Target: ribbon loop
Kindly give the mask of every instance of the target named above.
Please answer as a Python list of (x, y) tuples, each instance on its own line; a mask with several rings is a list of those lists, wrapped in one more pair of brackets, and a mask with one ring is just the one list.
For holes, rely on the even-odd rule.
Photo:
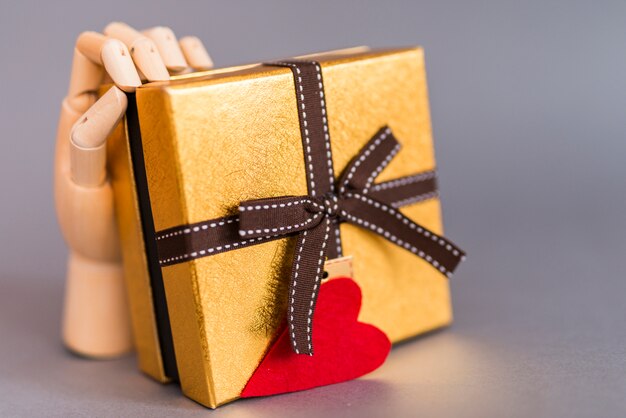
[(395, 156), (399, 151), (401, 147), (388, 126), (384, 126), (371, 138), (357, 155), (352, 159), (344, 171), (339, 181), (339, 193), (342, 194), (351, 189), (361, 191), (366, 194), (376, 178)]

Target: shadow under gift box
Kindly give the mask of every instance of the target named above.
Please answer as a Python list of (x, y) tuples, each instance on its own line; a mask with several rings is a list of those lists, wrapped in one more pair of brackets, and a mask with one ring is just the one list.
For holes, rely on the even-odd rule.
[[(284, 238), (160, 268), (154, 254), (154, 231), (236, 214), (240, 202), (255, 199), (308, 193), (293, 76), (289, 68), (254, 65), (209, 71), (177, 77), (168, 82), (148, 83), (137, 89), (134, 99), (130, 97), (128, 115), (108, 141), (109, 165), (114, 192), (134, 334), (141, 370), (162, 383), (179, 378), (184, 394), (210, 408), (237, 399), (285, 322), (289, 276), (296, 237)], [(403, 148), (376, 180), (384, 181), (435, 169), (423, 51), (419, 48), (372, 51), (357, 49), (306, 57), (318, 61), (322, 68), (334, 167), (336, 176), (382, 126), (389, 125)], [(343, 223), (341, 227), (344, 254), (353, 256), (354, 278), (362, 289), (363, 299), (359, 320), (377, 326), (394, 343), (449, 324), (452, 318), (448, 279), (424, 260), (368, 230)], [(400, 212), (434, 232), (443, 233), (439, 199), (435, 197), (403, 207)], [(137, 152), (142, 152), (145, 172), (137, 160)]]

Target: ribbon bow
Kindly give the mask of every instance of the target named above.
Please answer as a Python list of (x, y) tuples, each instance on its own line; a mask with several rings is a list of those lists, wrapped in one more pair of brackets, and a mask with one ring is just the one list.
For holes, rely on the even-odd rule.
[(329, 192), (320, 196), (288, 196), (246, 201), (240, 205), (239, 233), (241, 237), (254, 238), (270, 235), (285, 235), (299, 232), (291, 274), (288, 305), (288, 317), (292, 346), (296, 353), (313, 354), (312, 339), (312, 318), (333, 226), (341, 222), (346, 222), (368, 229), (424, 259), (446, 276), (450, 276), (465, 254), (448, 240), (415, 223), (393, 207), (377, 199), (377, 191), (370, 191), (377, 177), (400, 150), (400, 145), (388, 127), (384, 127), (369, 141), (347, 167), (335, 187), (336, 192)]

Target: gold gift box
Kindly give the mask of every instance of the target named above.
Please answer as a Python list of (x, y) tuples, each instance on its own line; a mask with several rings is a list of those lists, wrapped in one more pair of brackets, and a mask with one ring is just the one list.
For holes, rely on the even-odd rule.
[[(136, 346), (141, 370), (163, 383), (177, 377), (164, 363), (164, 334), (171, 332), (178, 377), (185, 395), (210, 408), (237, 399), (275, 337), (286, 313), (286, 294), (295, 238), (285, 238), (165, 267), (156, 272), (149, 261), (151, 244), (143, 236), (168, 228), (235, 214), (241, 201), (307, 193), (304, 162), (292, 72), (287, 68), (252, 65), (179, 76), (168, 82), (148, 83), (137, 89), (135, 96), (145, 170), (138, 166), (128, 142), (133, 128), (125, 121), (109, 139), (109, 164), (115, 197)], [(378, 182), (435, 169), (423, 50), (418, 48), (371, 51), (360, 48), (310, 57), (322, 65), (335, 171), (337, 175), (381, 126), (390, 125), (403, 148), (379, 177)], [(394, 343), (449, 324), (452, 319), (448, 280), (425, 261), (368, 231), (346, 224), (340, 225), (345, 254), (353, 257), (354, 278), (364, 292), (359, 320), (379, 327)], [(404, 214), (434, 232), (442, 234), (440, 203), (436, 197), (401, 208)], [(168, 325), (159, 309), (160, 274), (166, 299)], [(149, 188), (149, 202), (143, 201), (136, 191), (141, 175)], [(146, 205), (150, 205), (152, 225), (146, 213)]]

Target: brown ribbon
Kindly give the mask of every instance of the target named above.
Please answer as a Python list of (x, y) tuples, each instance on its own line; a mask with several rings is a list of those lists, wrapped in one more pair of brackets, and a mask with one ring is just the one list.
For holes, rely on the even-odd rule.
[(296, 234), (297, 240), (291, 274), (288, 305), (288, 318), (292, 347), (297, 354), (313, 354), (312, 335), (313, 316), (325, 259), (342, 255), (339, 227), (340, 222), (347, 222), (370, 230), (424, 259), (444, 275), (450, 276), (464, 256), (463, 252), (448, 240), (417, 224), (399, 212), (397, 208), (436, 196), (436, 178), (434, 172), (427, 172), (390, 181), (374, 184), (376, 178), (400, 150), (400, 145), (388, 127), (381, 128), (352, 160), (339, 180), (335, 182), (321, 68), (317, 62), (299, 61), (286, 61), (267, 65), (286, 66), (292, 70), (296, 93), (307, 180), (308, 195), (270, 198), (241, 202), (238, 215), (172, 228), (158, 233), (156, 237), (161, 265), (170, 265)]

